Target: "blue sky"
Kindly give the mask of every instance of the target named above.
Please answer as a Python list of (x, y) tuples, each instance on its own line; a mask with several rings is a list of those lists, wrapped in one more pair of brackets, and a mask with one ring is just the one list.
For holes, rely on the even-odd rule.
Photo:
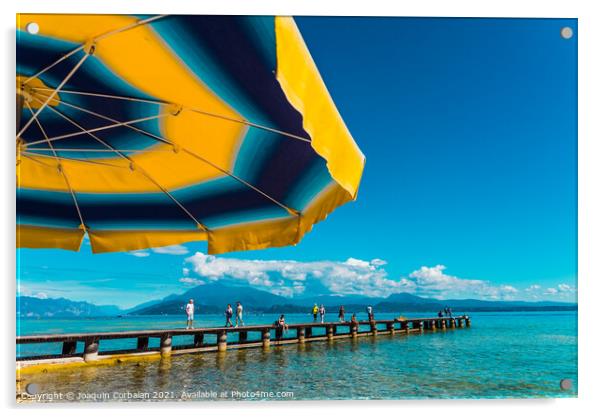
[[(157, 251), (92, 255), (86, 242), (79, 253), (57, 250), (17, 250), (20, 291), (24, 294), (58, 297), (129, 306), (212, 280), (227, 279), (289, 296), (330, 292), (381, 295), (403, 291), (434, 297), (472, 297), (494, 299), (575, 300), (577, 282), (577, 21), (573, 19), (300, 18), (296, 21), (343, 118), (368, 160), (357, 201), (337, 209), (327, 220), (317, 225), (298, 246), (207, 257), (205, 243), (193, 243)], [(576, 35), (571, 39), (561, 38), (559, 30), (569, 25)]]

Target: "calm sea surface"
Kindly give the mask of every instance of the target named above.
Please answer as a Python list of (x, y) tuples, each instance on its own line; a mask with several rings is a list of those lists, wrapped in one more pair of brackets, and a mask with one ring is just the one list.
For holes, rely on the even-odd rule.
[[(577, 312), (567, 312), (505, 313), (472, 313), (472, 327), (422, 334), (369, 337), (322, 342), (274, 347), (268, 353), (258, 349), (235, 350), (224, 352), (174, 356), (168, 359), (127, 362), (118, 365), (64, 369), (36, 375), (25, 375), (19, 385), (36, 382), (40, 393), (71, 393), (79, 401), (115, 401), (132, 400), (131, 396), (149, 394), (153, 400), (262, 399), (271, 394), (273, 399), (382, 399), (539, 397), (571, 397), (577, 395)], [(177, 328), (185, 325), (181, 317), (171, 316), (96, 319), (20, 319), (17, 324), (18, 334), (89, 332)], [(51, 346), (29, 345), (18, 346), (17, 355), (60, 353), (60, 344)], [(196, 327), (223, 325), (223, 317), (216, 316), (197, 316)], [(246, 315), (245, 324), (264, 324), (273, 322), (277, 317), (269, 315)], [(101, 342), (100, 350), (135, 347), (134, 341)], [(306, 314), (288, 314), (288, 323), (301, 323), (311, 321)], [(574, 382), (571, 390), (561, 391), (559, 383), (562, 378), (570, 378)], [(174, 345), (191, 343), (192, 339), (174, 337)], [(430, 317), (436, 314), (403, 314), (407, 317)], [(395, 313), (382, 313), (375, 318), (393, 318)], [(336, 316), (327, 314), (327, 321), (336, 321)]]

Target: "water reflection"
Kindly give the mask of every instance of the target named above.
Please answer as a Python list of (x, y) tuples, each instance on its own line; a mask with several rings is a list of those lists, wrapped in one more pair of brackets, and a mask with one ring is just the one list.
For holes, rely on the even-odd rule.
[[(80, 367), (22, 377), (21, 386), (34, 381), (46, 391), (79, 391), (128, 390), (151, 391), (244, 390), (293, 391), (296, 399), (377, 398), (397, 398), (482, 397), (575, 396), (577, 390), (575, 321), (557, 316), (554, 329), (540, 325), (540, 315), (522, 315), (518, 327), (505, 316), (485, 316), (473, 319), (473, 328), (442, 332), (371, 336), (291, 345), (273, 346), (269, 349), (241, 349), (224, 352), (176, 355), (160, 359), (142, 359), (136, 362), (127, 361), (113, 366)], [(571, 378), (576, 383), (571, 391), (564, 392), (558, 387), (561, 378)]]

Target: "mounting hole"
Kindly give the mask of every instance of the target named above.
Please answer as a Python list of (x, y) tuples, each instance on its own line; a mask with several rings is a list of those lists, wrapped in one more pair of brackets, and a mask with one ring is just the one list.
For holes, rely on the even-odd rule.
[(560, 35), (561, 33), (562, 38), (567, 39), (571, 39), (573, 36), (573, 31), (571, 27), (563, 27), (561, 30)]
[(33, 34), (34, 35), (38, 33), (40, 28), (38, 24), (34, 22), (31, 22), (26, 25), (26, 29), (29, 34)]
[(560, 384), (560, 388), (565, 391), (567, 391), (571, 389), (573, 384), (571, 379), (568, 379), (564, 378), (566, 379), (561, 379)]
[(39, 393), (40, 389), (39, 390), (39, 385), (34, 383), (28, 383), (25, 388), (26, 392), (30, 395), (34, 395), (38, 393)]

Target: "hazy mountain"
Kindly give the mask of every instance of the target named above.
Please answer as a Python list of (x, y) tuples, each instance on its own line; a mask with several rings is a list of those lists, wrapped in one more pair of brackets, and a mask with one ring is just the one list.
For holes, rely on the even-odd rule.
[(144, 303), (127, 311), (132, 314), (183, 314), (184, 308), (189, 299), (193, 299), (195, 303), (197, 312), (202, 313), (220, 313), (224, 311), (226, 304), (232, 304), (233, 308), (238, 300), (243, 304), (246, 312), (261, 312), (273, 305), (285, 304), (291, 301), (287, 298), (275, 295), (268, 292), (249, 287), (233, 286), (226, 285), (220, 282), (216, 282), (195, 287), (181, 294), (173, 294), (168, 296), (161, 300)]
[(234, 305), (237, 300), (242, 302), (247, 312), (282, 313), (305, 313), (309, 312), (314, 303), (325, 305), (327, 312), (337, 312), (340, 305), (344, 305), (347, 312), (364, 312), (366, 305), (373, 305), (376, 312), (428, 311), (437, 312), (447, 306), (458, 312), (463, 311), (498, 311), (568, 309), (573, 310), (577, 308), (575, 303), (548, 302), (502, 301), (489, 301), (469, 299), (463, 300), (440, 300), (421, 297), (406, 293), (393, 294), (385, 298), (379, 298), (359, 296), (339, 296), (333, 295), (317, 296), (309, 298), (286, 298), (250, 287), (230, 286), (219, 282), (194, 287), (182, 294), (174, 294), (152, 303), (146, 303), (130, 310), (130, 314), (142, 315), (159, 314), (183, 314), (184, 306), (190, 298), (195, 300), (196, 308), (199, 313), (222, 313), (228, 303)]
[(325, 305), (327, 312), (337, 312), (340, 305), (344, 305), (348, 313), (365, 311), (366, 305), (373, 305), (375, 312), (437, 312), (447, 306), (451, 307), (455, 313), (475, 311), (526, 311), (549, 310), (577, 310), (577, 303), (552, 302), (496, 301), (469, 299), (459, 299), (441, 300), (420, 297), (412, 294), (404, 293), (393, 294), (385, 298), (357, 296), (342, 296), (331, 295), (297, 298), (287, 298), (250, 287), (235, 286), (217, 282), (194, 287), (181, 294), (172, 294), (160, 300), (149, 301), (127, 310), (121, 310), (115, 306), (98, 306), (87, 302), (64, 299), (44, 299), (25, 296), (17, 297), (17, 317), (93, 317), (114, 316), (123, 314), (142, 315), (156, 315), (183, 314), (185, 305), (190, 298), (195, 299), (196, 311), (200, 314), (222, 313), (228, 303), (235, 305), (236, 301), (242, 301), (246, 312), (276, 313), (309, 313), (314, 303)]
[(16, 311), (17, 317), (47, 318), (50, 317), (64, 318), (73, 317), (93, 317), (114, 316), (123, 312), (118, 307), (109, 305), (99, 306), (83, 301), (74, 301), (63, 298), (54, 299), (52, 298), (39, 298), (27, 296), (19, 296), (16, 300)]

